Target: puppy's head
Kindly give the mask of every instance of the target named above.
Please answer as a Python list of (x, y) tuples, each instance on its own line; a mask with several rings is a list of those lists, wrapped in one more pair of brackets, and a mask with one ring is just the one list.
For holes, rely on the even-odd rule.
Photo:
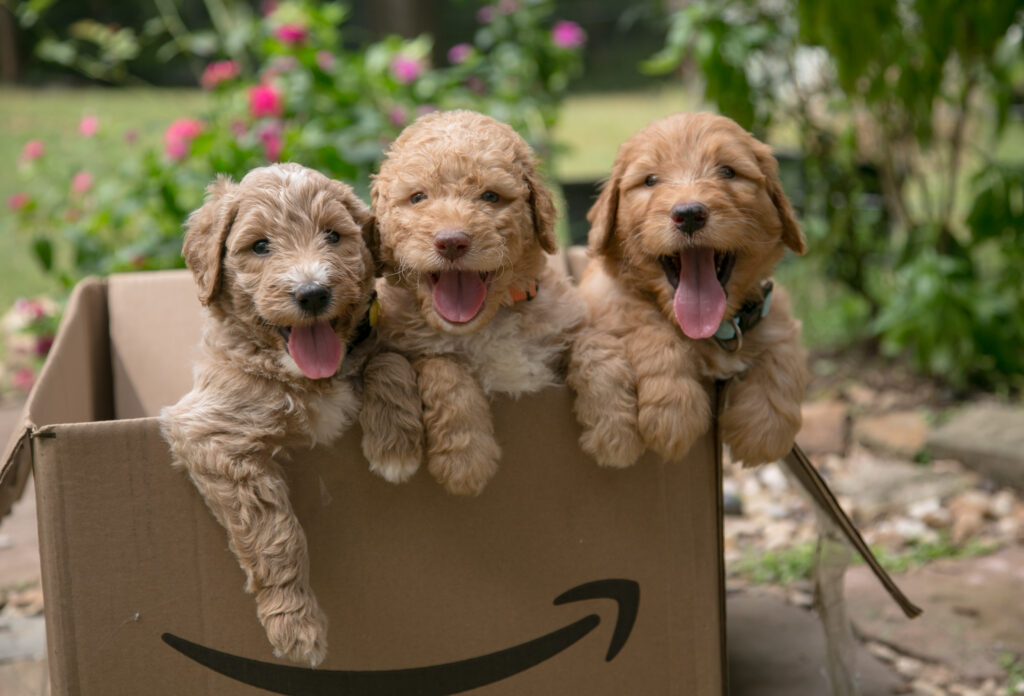
[(342, 360), (345, 344), (361, 319), (372, 291), (374, 263), (364, 235), (373, 228), (369, 210), (347, 186), (296, 164), (280, 164), (252, 170), (237, 184), (222, 175), (209, 186), (206, 203), (189, 217), (182, 255), (194, 275), (200, 300), (221, 321), (229, 322), (262, 351), (276, 351), (278, 364), (285, 373), (319, 379), (334, 375)]
[(806, 245), (778, 178), (778, 165), (769, 148), (728, 118), (706, 113), (673, 115), (650, 124), (621, 146), (610, 179), (587, 216), (592, 225), (589, 241), (591, 253), (608, 258), (623, 281), (656, 301), (662, 312), (690, 338), (705, 338), (714, 334), (723, 318), (733, 316), (746, 300), (754, 295), (788, 248), (801, 255)]
[(554, 233), (555, 211), (550, 193), (539, 179), (532, 150), (512, 128), (489, 117), (467, 111), (429, 113), (405, 129), (392, 146), (372, 186), (372, 200), (377, 220), (382, 268), (390, 281), (416, 293), (422, 315), (436, 329), (461, 334), (473, 332), (486, 324), (509, 295), (510, 288), (526, 288), (544, 266), (543, 252), (556, 252)]

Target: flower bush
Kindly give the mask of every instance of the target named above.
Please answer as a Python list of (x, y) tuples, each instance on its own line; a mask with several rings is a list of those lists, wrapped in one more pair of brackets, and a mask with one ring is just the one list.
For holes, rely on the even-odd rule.
[(198, 82), (213, 96), (208, 111), (200, 118), (178, 118), (164, 131), (161, 149), (140, 147), (134, 132), (110, 133), (95, 115), (86, 115), (77, 127), (82, 147), (55, 157), (41, 140), (27, 141), (16, 164), (23, 188), (6, 202), (42, 268), (69, 288), (85, 275), (181, 267), (182, 222), (201, 203), (205, 186), (219, 172), (239, 178), (249, 169), (275, 161), (296, 161), (353, 184), (364, 194), (386, 146), (404, 126), (421, 114), (438, 109), (469, 108), (493, 115), (517, 128), (543, 157), (551, 155), (550, 132), (570, 78), (580, 71), (585, 32), (572, 22), (552, 20), (552, 0), (500, 0), (479, 10), (480, 23), (472, 39), (449, 48), (447, 65), (432, 65), (432, 39), (426, 35), (408, 41), (394, 36), (353, 51), (343, 43), (347, 9), (340, 4), (292, 0), (265, 4), (265, 14), (232, 38), (248, 36), (245, 48), (228, 53), (229, 36), (220, 41), (226, 57), (209, 61)]
[(47, 297), (17, 299), (13, 306), (0, 320), (0, 330), (6, 350), (0, 365), (0, 395), (5, 393), (26, 394), (31, 390), (39, 370), (52, 344), (59, 319), (59, 305)]
[(500, 0), (479, 10), (480, 25), (471, 40), (450, 47), (447, 65), (431, 65), (432, 41), (428, 35), (407, 41), (394, 36), (353, 51), (343, 44), (347, 9), (340, 4), (294, 0), (265, 4), (266, 13), (247, 28), (247, 59), (211, 59), (198, 81), (213, 94), (209, 110), (201, 119), (178, 118), (164, 131), (162, 151), (138, 147), (133, 133), (107, 133), (96, 116), (86, 115), (77, 128), (85, 146), (79, 159), (52, 156), (40, 140), (26, 142), (16, 166), (25, 188), (7, 200), (42, 267), (69, 287), (84, 275), (180, 266), (181, 223), (201, 202), (204, 187), (218, 172), (240, 177), (250, 168), (278, 160), (296, 161), (348, 181), (364, 192), (386, 146), (404, 126), (423, 113), (438, 109), (469, 108), (488, 113), (520, 130), (542, 156), (550, 154), (550, 131), (570, 78), (581, 69), (580, 51), (586, 35), (578, 25), (567, 20), (553, 21), (551, 0)]

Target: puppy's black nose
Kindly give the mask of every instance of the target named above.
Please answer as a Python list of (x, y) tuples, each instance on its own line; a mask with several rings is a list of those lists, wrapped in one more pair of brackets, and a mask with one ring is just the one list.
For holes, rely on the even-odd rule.
[(708, 218), (709, 212), (706, 206), (700, 203), (690, 202), (676, 204), (672, 209), (670, 213), (671, 218), (679, 230), (687, 234), (691, 234), (700, 229), (706, 224)]
[(305, 312), (314, 315), (319, 313), (329, 304), (331, 297), (331, 292), (328, 288), (316, 283), (307, 283), (299, 287), (295, 292), (294, 296), (297, 303)]
[(470, 247), (471, 243), (470, 237), (463, 232), (458, 230), (446, 230), (439, 233), (435, 236), (434, 243), (436, 249), (440, 255), (449, 260), (454, 260), (466, 254)]

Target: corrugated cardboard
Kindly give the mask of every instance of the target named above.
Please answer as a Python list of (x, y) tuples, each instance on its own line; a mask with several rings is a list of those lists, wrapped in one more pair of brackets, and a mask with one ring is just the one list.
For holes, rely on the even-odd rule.
[[(273, 680), (281, 693), (448, 694), (459, 685), (494, 682), (466, 692), (490, 695), (704, 695), (724, 692), (724, 634), (719, 475), (711, 434), (698, 442), (685, 461), (664, 464), (649, 456), (626, 471), (602, 470), (579, 452), (569, 390), (553, 389), (515, 401), (499, 399), (494, 405), (497, 435), (505, 454), (498, 474), (478, 499), (449, 496), (422, 470), (408, 485), (394, 486), (371, 474), (360, 452), (358, 427), (332, 446), (294, 452), (289, 471), (293, 501), (310, 543), (312, 585), (330, 619), (329, 654), (321, 669), (336, 670), (320, 686), (300, 667), (281, 674), (247, 663), (248, 675)], [(26, 408), (25, 427), (8, 449), (0, 492), (0, 513), (17, 493), (31, 466), (35, 475), (53, 694), (259, 694), (268, 692), (216, 673), (171, 648), (167, 634), (246, 659), (284, 665), (273, 657), (224, 535), (185, 476), (173, 470), (154, 415), (189, 389), (192, 351), (198, 340), (201, 314), (187, 273), (168, 272), (86, 281), (76, 290), (47, 366)], [(638, 602), (602, 598), (608, 589), (639, 588)], [(555, 605), (555, 598), (580, 585), (583, 598)], [(541, 644), (550, 654), (533, 667), (518, 670), (538, 657)], [(615, 626), (634, 607), (635, 625)], [(622, 644), (609, 662), (609, 647)], [(394, 671), (435, 666), (423, 672)]]

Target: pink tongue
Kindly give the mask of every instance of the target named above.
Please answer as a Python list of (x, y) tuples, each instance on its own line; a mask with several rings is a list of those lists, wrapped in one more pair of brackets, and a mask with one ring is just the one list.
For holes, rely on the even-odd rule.
[(449, 322), (459, 324), (472, 320), (479, 312), (485, 300), (487, 288), (477, 271), (455, 271), (442, 271), (433, 287), (433, 299), (435, 307), (440, 315)]
[(694, 339), (711, 337), (718, 329), (726, 308), (726, 297), (723, 289), (716, 276), (714, 257), (714, 250), (709, 248), (685, 249), (680, 254), (680, 264), (679, 283), (674, 298), (673, 309), (680, 327), (687, 336)]
[(311, 379), (320, 379), (333, 376), (337, 371), (342, 355), (342, 344), (328, 321), (322, 321), (310, 326), (292, 326), (288, 347), (291, 356), (304, 374)]

